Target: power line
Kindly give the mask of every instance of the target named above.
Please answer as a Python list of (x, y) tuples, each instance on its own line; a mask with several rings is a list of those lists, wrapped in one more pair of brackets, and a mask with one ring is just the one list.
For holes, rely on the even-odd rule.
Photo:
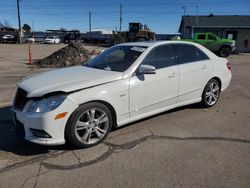
[[(64, 8), (66, 9), (78, 7), (82, 6), (87, 7), (100, 7), (102, 8), (106, 6), (109, 8), (111, 6), (116, 6), (120, 4), (116, 3), (83, 3), (73, 4), (71, 1), (70, 4), (64, 5), (57, 4), (43, 5), (45, 4), (39, 5), (39, 9), (40, 8), (43, 7), (47, 9), (54, 9), (55, 5), (58, 8)], [(146, 7), (151, 6), (149, 7), (166, 6), (170, 7), (174, 6), (179, 7), (184, 4), (187, 6), (193, 6), (193, 7), (197, 6), (197, 3), (193, 2), (185, 2), (187, 3), (179, 2), (171, 2), (167, 1), (169, 2), (157, 2), (159, 3), (151, 2), (143, 2), (143, 4), (135, 2), (126, 2), (122, 4), (126, 6), (132, 5), (130, 6), (135, 7), (133, 6), (137, 5), (141, 7)], [(200, 5), (212, 5), (212, 6), (216, 5), (231, 6), (240, 5), (240, 3), (249, 3), (249, 0), (240, 0), (238, 1), (230, 1), (210, 2), (209, 1), (203, 2), (199, 2)], [(13, 5), (7, 5), (4, 7), (10, 7)], [(38, 7), (32, 5), (34, 9), (35, 8), (38, 8)], [(27, 2), (26, 0), (26, 4), (28, 4)]]

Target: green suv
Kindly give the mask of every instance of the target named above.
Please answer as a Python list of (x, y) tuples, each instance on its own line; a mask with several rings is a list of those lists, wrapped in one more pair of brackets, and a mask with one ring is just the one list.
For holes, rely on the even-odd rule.
[(231, 52), (235, 51), (235, 40), (220, 38), (214, 34), (212, 33), (208, 33), (208, 32), (206, 33), (195, 33), (193, 39), (182, 39), (180, 40), (186, 41), (195, 42), (200, 44), (204, 46), (210, 50), (211, 51), (217, 54), (218, 56), (223, 57), (228, 57), (231, 53)]

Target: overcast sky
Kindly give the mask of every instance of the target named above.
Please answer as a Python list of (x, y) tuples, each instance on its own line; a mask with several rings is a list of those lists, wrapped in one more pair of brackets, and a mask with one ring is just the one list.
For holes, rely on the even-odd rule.
[[(120, 4), (122, 4), (123, 16), (122, 30), (128, 30), (128, 22), (141, 22), (148, 25), (150, 29), (158, 33), (177, 33), (181, 18), (184, 13), (183, 5), (186, 7), (186, 15), (207, 15), (211, 13), (215, 15), (250, 15), (250, 0), (185, 0), (135, 0), (104, 0), (100, 1), (96, 0), (33, 0), (20, 0), (21, 21), (22, 25), (27, 22), (32, 28), (32, 21), (34, 26), (35, 30), (43, 31), (47, 29), (59, 29), (63, 27), (67, 29), (78, 29), (82, 31), (87, 31), (89, 27), (88, 16), (90, 10), (92, 13), (92, 29), (97, 28), (102, 28), (119, 29), (119, 10)], [(0, 20), (2, 21), (7, 20), (13, 27), (17, 27), (17, 21), (16, 0), (1, 0), (0, 13)]]

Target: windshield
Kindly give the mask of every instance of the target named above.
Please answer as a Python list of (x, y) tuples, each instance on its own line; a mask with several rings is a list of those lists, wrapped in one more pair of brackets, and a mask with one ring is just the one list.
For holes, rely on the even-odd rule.
[(84, 65), (86, 66), (94, 68), (101, 69), (109, 71), (114, 71), (123, 72), (129, 68), (141, 54), (145, 51), (146, 47), (130, 46), (115, 46), (105, 51)]

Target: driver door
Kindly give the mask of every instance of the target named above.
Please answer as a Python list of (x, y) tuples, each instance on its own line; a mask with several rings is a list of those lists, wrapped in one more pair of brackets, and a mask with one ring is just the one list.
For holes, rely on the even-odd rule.
[(207, 42), (205, 46), (207, 48), (212, 51), (216, 51), (219, 50), (220, 46), (221, 45), (218, 45), (216, 41), (217, 41), (217, 37), (215, 35), (208, 33), (207, 36)]
[(169, 45), (162, 45), (151, 50), (151, 51), (145, 58), (142, 62), (142, 64), (154, 66), (156, 70), (155, 74), (141, 74), (137, 73), (130, 78), (130, 117), (135, 117), (144, 114), (149, 114), (166, 107), (169, 106), (175, 105), (177, 101), (177, 94), (179, 78), (179, 73), (177, 65), (174, 64), (174, 60), (172, 56), (171, 49)]

